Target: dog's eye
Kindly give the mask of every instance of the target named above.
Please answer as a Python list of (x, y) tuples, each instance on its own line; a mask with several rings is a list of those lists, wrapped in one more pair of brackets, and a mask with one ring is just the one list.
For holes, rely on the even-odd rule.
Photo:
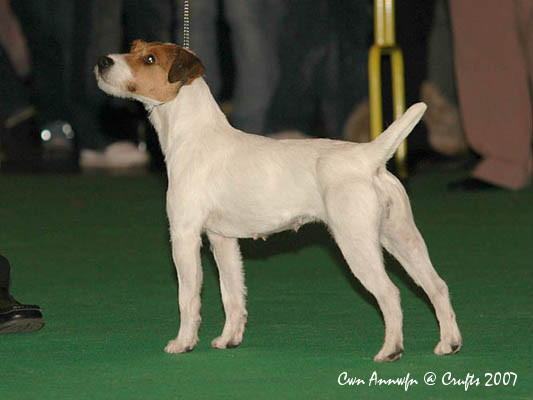
[(154, 56), (152, 55), (148, 55), (143, 58), (143, 62), (148, 65), (155, 64), (156, 60)]

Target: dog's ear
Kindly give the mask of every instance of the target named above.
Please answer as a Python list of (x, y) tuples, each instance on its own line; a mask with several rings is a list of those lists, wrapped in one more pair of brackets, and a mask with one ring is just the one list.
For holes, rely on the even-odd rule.
[(142, 46), (146, 44), (147, 43), (139, 39), (133, 41), (130, 48), (130, 52), (133, 52), (138, 49)]
[(188, 85), (195, 79), (203, 75), (205, 69), (198, 57), (192, 53), (184, 49), (178, 48), (174, 59), (168, 74), (168, 81), (171, 83), (182, 81), (184, 85)]

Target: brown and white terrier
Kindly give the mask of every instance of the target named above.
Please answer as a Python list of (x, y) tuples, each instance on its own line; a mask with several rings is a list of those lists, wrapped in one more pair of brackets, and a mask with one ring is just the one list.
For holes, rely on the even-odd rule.
[(459, 351), (462, 341), (446, 285), (433, 268), (423, 239), (414, 223), (408, 198), (402, 185), (384, 166), (422, 116), (427, 107), (422, 103), (414, 105), (374, 141), (360, 144), (323, 139), (279, 140), (243, 132), (232, 127), (220, 110), (203, 78), (204, 68), (198, 58), (190, 51), (168, 43), (147, 43), (137, 40), (128, 54), (113, 54), (100, 58), (95, 70), (99, 87), (110, 95), (138, 100), (145, 104), (158, 135), (168, 171), (167, 212), (170, 224), (173, 257), (177, 272), (179, 287), (180, 327), (177, 337), (169, 342), (165, 349), (169, 353), (189, 352), (197, 345), (200, 320), (200, 292), (202, 281), (200, 258), (201, 234), (207, 233), (219, 271), (221, 291), (226, 321), (221, 335), (210, 343), (215, 348), (236, 347), (241, 343), (247, 318), (245, 303), (246, 290), (238, 239), (265, 237), (279, 231), (298, 228), (302, 224), (317, 221), (327, 224), (353, 273), (376, 298), (384, 317), (385, 341), (373, 360), (380, 362), (397, 360), (403, 353), (402, 313), (399, 291), (385, 272), (381, 245), (395, 256), (418, 285), (422, 287), (433, 304), (440, 327), (440, 340), (435, 349), (435, 354), (451, 354)]

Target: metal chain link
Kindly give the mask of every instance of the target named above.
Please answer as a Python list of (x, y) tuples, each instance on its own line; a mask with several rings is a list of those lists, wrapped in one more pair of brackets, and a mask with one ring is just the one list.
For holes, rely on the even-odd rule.
[(187, 49), (190, 47), (190, 27), (189, 16), (190, 18), (189, 11), (189, 2), (188, 0), (184, 0), (183, 7), (183, 47)]

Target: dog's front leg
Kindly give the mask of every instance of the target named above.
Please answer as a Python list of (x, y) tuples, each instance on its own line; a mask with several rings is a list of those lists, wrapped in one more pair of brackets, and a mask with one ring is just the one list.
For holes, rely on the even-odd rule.
[(239, 346), (242, 341), (244, 331), (247, 318), (247, 313), (245, 305), (246, 286), (245, 288), (242, 260), (237, 239), (224, 237), (210, 232), (208, 232), (208, 237), (210, 241), (219, 272), (221, 295), (226, 316), (226, 320), (222, 334), (211, 342), (212, 347), (221, 349), (228, 348), (233, 348)]
[(179, 289), (180, 328), (176, 339), (170, 341), (165, 348), (166, 353), (181, 353), (193, 350), (198, 341), (198, 329), (201, 321), (200, 310), (201, 305), (200, 294), (202, 282), (202, 271), (200, 257), (201, 235), (197, 232), (185, 232), (180, 230), (173, 224), (171, 219), (172, 252), (177, 274)]

